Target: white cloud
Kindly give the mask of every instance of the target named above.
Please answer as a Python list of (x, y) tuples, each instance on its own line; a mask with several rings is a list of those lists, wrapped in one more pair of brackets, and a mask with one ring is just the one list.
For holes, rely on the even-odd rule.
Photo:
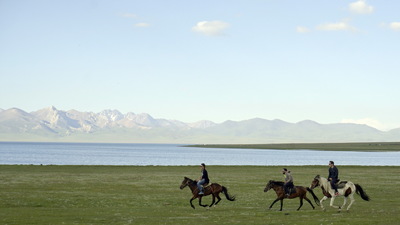
[(199, 22), (193, 27), (192, 28), (193, 31), (209, 36), (219, 36), (224, 35), (224, 31), (229, 27), (229, 24), (225, 22), (221, 21), (202, 21), (200, 22)]
[(296, 29), (297, 32), (300, 33), (306, 33), (311, 32), (309, 31), (311, 30), (306, 27), (301, 26), (297, 26)]
[(356, 28), (352, 27), (347, 21), (341, 21), (343, 22), (332, 23), (328, 23), (317, 26), (317, 28), (315, 29), (326, 31), (356, 31)]
[(373, 12), (374, 8), (366, 3), (367, 2), (363, 0), (359, 0), (355, 2), (349, 4), (349, 10), (354, 13), (361, 14), (368, 14)]
[(400, 22), (393, 22), (389, 24), (389, 28), (396, 31), (400, 31)]
[(360, 119), (344, 119), (340, 122), (342, 123), (346, 123), (361, 124), (367, 125), (371, 127), (375, 128), (379, 130), (387, 130), (391, 129), (389, 128), (382, 123), (374, 119), (370, 118), (364, 118)]
[(150, 25), (150, 24), (142, 22), (141, 23), (137, 23), (133, 26), (137, 27), (141, 27), (142, 28), (151, 26)]

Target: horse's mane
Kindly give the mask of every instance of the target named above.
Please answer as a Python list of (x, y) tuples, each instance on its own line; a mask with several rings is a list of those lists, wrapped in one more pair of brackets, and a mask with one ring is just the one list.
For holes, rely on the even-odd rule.
[(329, 182), (325, 177), (321, 177), (320, 175), (317, 175), (316, 179), (318, 177), (321, 182), (320, 181), (320, 185), (324, 190), (325, 188), (326, 192), (329, 192), (330, 187)]
[(187, 177), (186, 177), (190, 183), (196, 183), (197, 185), (197, 182), (196, 181), (191, 179)]
[(281, 181), (277, 181), (271, 180), (268, 182), (278, 186), (283, 186), (284, 184), (285, 183)]

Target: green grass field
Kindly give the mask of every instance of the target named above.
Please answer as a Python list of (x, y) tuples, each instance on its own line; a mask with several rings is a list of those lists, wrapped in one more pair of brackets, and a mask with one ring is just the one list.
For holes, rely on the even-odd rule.
[[(194, 201), (196, 209), (192, 209), (189, 204), (191, 194), (189, 188), (180, 191), (179, 187), (184, 175), (196, 179), (200, 173), (200, 166), (70, 166), (39, 166), (1, 165), (0, 170), (0, 224), (152, 224), (320, 224), (399, 224), (400, 218), (399, 176), (400, 167), (384, 167), (338, 166), (342, 180), (350, 180), (361, 185), (371, 198), (369, 202), (363, 200), (357, 195), (351, 211), (338, 213), (335, 209), (329, 208), (327, 200), (324, 205), (328, 207), (324, 213), (318, 206), (314, 211), (306, 201), (301, 210), (296, 212), (300, 200), (284, 200), (283, 212), (279, 212), (279, 202), (269, 211), (268, 207), (275, 198), (275, 192), (262, 192), (269, 179), (282, 180), (281, 167), (271, 166), (211, 166), (207, 167), (212, 182), (216, 182), (228, 188), (230, 194), (235, 195), (237, 200), (233, 203), (224, 198), (217, 207), (208, 209), (198, 207), (198, 200)], [(326, 177), (328, 166), (294, 166), (289, 168), (292, 172), (296, 185), (309, 186), (314, 176), (318, 174)], [(204, 197), (203, 203), (211, 203), (211, 196)], [(321, 198), (321, 190), (316, 188), (315, 193)], [(341, 204), (344, 198), (337, 198), (337, 204)]]

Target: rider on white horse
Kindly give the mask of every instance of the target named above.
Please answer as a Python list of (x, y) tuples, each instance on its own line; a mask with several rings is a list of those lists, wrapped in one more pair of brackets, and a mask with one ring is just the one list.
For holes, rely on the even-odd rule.
[[(322, 203), (329, 198), (331, 198), (330, 205), (332, 207), (342, 209), (345, 207), (348, 198), (351, 200), (347, 208), (348, 211), (354, 202), (354, 193), (359, 194), (364, 201), (369, 201), (369, 196), (366, 194), (361, 186), (350, 181), (342, 181), (338, 192), (338, 188), (336, 185), (337, 181), (339, 181), (338, 176), (339, 173), (337, 168), (335, 166), (333, 161), (329, 161), (329, 175), (328, 179), (324, 178), (319, 175), (316, 176), (311, 184), (310, 189), (320, 186), (323, 192), (324, 196), (320, 201), (320, 205), (323, 210), (325, 209)], [(342, 206), (337, 206), (333, 205), (335, 199), (339, 194), (344, 197), (344, 201)]]
[(329, 164), (329, 172), (328, 179), (331, 185), (332, 189), (336, 190), (335, 191), (335, 196), (339, 195), (339, 193), (337, 189), (337, 185), (336, 184), (339, 179), (338, 177), (339, 173), (339, 172), (336, 166), (335, 166), (333, 161), (330, 161)]

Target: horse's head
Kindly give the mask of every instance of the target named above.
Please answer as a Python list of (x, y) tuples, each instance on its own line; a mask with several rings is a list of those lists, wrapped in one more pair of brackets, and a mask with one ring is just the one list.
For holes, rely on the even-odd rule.
[(267, 183), (267, 184), (264, 190), (264, 192), (266, 192), (273, 188), (275, 185), (275, 181), (271, 180)]
[(189, 185), (189, 184), (192, 180), (190, 178), (186, 177), (184, 177), (184, 179), (181, 184), (180, 187), (180, 189), (182, 189)]
[(320, 175), (317, 175), (313, 180), (310, 186), (310, 189), (314, 189), (316, 187), (320, 186)]

